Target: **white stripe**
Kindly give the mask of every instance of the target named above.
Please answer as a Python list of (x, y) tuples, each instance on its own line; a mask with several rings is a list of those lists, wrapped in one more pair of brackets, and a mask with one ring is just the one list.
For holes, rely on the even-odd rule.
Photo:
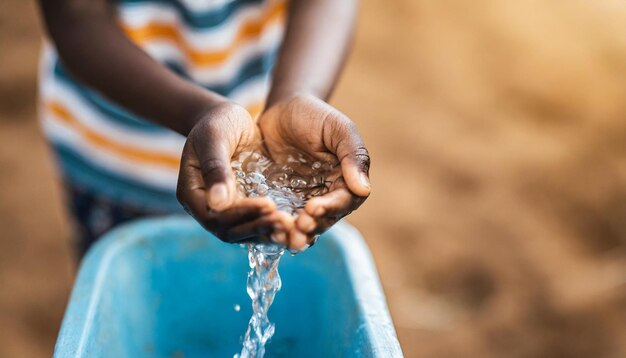
[(222, 8), (235, 0), (179, 0), (184, 6), (192, 11), (199, 12), (206, 12), (217, 9)]
[(172, 168), (135, 161), (94, 147), (79, 133), (74, 130), (57, 119), (54, 119), (54, 114), (47, 112), (42, 117), (42, 124), (47, 135), (53, 142), (62, 144), (68, 147), (96, 166), (100, 166), (104, 169), (121, 177), (126, 177), (145, 184), (158, 188), (168, 190), (174, 190), (177, 182), (178, 171)]
[(168, 4), (147, 3), (127, 5), (121, 4), (118, 8), (118, 16), (121, 23), (128, 28), (142, 28), (154, 23), (162, 25), (169, 25), (178, 29), (185, 40), (192, 48), (204, 51), (208, 50), (213, 51), (223, 50), (229, 47), (234, 41), (239, 31), (245, 24), (262, 19), (266, 13), (276, 5), (279, 1), (270, 1), (259, 6), (253, 4), (241, 7), (233, 15), (218, 26), (207, 28), (191, 28), (173, 6)]
[(260, 104), (265, 100), (269, 92), (270, 84), (268, 76), (259, 76), (245, 82), (240, 86), (229, 96), (231, 100), (247, 108)]
[(282, 39), (284, 31), (284, 26), (279, 22), (275, 22), (267, 26), (259, 38), (248, 41), (241, 45), (231, 54), (227, 60), (220, 64), (216, 65), (204, 65), (200, 66), (192, 64), (180, 49), (177, 44), (172, 41), (160, 39), (148, 41), (141, 46), (149, 55), (159, 62), (163, 63), (168, 62), (182, 64), (192, 79), (198, 83), (206, 86), (217, 85), (221, 85), (229, 83), (238, 75), (242, 67), (250, 60), (263, 54), (277, 49)]

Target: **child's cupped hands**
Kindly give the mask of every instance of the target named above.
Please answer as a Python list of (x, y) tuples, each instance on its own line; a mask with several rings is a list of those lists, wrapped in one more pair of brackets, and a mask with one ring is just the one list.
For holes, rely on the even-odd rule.
[[(259, 117), (258, 126), (242, 106), (227, 102), (212, 108), (201, 118), (189, 134), (183, 150), (177, 190), (177, 197), (187, 212), (207, 229), (224, 241), (234, 243), (276, 237), (284, 238), (281, 243), (294, 250), (299, 250), (312, 243), (316, 235), (326, 230), (340, 219), (359, 207), (369, 195), (370, 187), (368, 174), (370, 162), (368, 153), (354, 123), (347, 117), (320, 99), (310, 96), (297, 96), (272, 105)], [(284, 164), (295, 152), (329, 164), (335, 168), (325, 175), (326, 194), (312, 198), (294, 216), (276, 209), (275, 203), (267, 197), (246, 198), (239, 195), (230, 162), (242, 152), (262, 148), (273, 161)]]

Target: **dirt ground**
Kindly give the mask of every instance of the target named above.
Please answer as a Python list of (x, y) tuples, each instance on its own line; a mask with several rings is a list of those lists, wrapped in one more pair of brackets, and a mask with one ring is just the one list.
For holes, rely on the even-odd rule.
[[(403, 349), (407, 357), (626, 357), (626, 4), (617, 0), (578, 1), (430, 0), (363, 1), (356, 46), (333, 102), (358, 123), (372, 153), (374, 194), (364, 207), (350, 218), (361, 229), (373, 251)], [(69, 231), (53, 163), (36, 122), (36, 70), (41, 30), (33, 1), (3, 0), (0, 6), (0, 357), (45, 357), (51, 354), (74, 273), (68, 242)]]

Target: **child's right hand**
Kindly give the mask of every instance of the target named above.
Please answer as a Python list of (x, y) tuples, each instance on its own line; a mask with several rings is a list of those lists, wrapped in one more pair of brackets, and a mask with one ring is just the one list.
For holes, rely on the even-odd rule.
[(208, 230), (224, 241), (234, 243), (264, 234), (284, 235), (293, 228), (294, 218), (284, 212), (277, 210), (273, 201), (268, 198), (243, 198), (238, 196), (230, 162), (232, 157), (245, 150), (250, 150), (259, 140), (259, 134), (254, 121), (246, 109), (232, 102), (224, 102), (207, 111), (189, 133), (182, 154), (177, 189), (177, 198), (187, 212)]

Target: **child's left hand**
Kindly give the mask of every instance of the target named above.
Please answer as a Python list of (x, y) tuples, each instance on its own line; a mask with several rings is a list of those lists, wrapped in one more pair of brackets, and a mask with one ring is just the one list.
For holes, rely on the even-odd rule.
[(358, 208), (370, 194), (370, 185), (368, 173), (370, 164), (369, 154), (358, 132), (355, 124), (346, 116), (325, 102), (313, 96), (296, 96), (291, 99), (274, 104), (261, 115), (258, 122), (265, 144), (273, 159), (279, 162), (291, 151), (301, 151), (319, 160), (340, 164), (340, 170), (332, 181), (327, 194), (310, 199), (298, 216), (295, 227), (289, 233), (288, 244), (290, 248), (301, 249), (312, 240), (314, 236), (326, 230), (340, 219)]

